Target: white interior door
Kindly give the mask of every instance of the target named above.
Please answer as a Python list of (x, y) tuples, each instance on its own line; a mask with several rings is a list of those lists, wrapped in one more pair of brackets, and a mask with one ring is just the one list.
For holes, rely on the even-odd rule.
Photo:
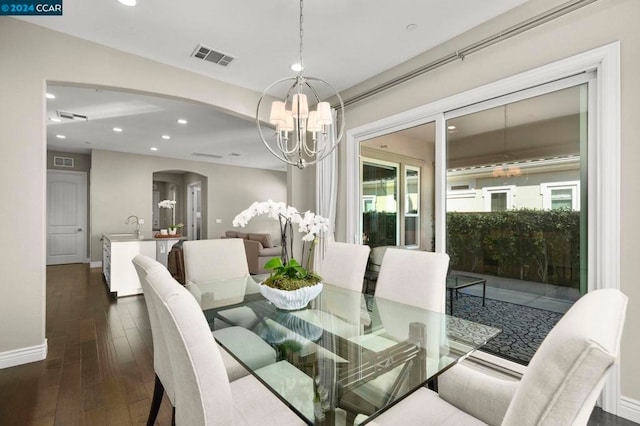
[(197, 182), (189, 185), (188, 196), (188, 202), (187, 209), (188, 207), (187, 224), (187, 235), (190, 240), (197, 240), (201, 239), (201, 183)]
[(86, 173), (81, 172), (49, 170), (47, 174), (47, 265), (74, 263), (83, 263), (86, 258), (86, 220), (87, 198), (87, 184)]

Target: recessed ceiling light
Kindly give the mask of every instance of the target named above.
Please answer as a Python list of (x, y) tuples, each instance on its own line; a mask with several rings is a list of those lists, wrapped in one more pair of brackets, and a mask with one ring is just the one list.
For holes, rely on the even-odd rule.
[(455, 130), (458, 128), (454, 125), (450, 125), (446, 127), (448, 128), (446, 129), (451, 130)]
[(189, 122), (185, 119), (179, 119), (176, 121), (180, 124), (186, 124)]
[(126, 6), (134, 6), (137, 4), (137, 0), (118, 0), (120, 3)]
[(123, 129), (118, 127), (114, 127), (113, 130), (115, 132), (122, 132), (123, 130)]
[(54, 117), (50, 117), (49, 120), (53, 122), (61, 122), (62, 120), (60, 118)]
[(46, 98), (49, 99), (55, 99), (56, 97), (56, 96), (50, 93), (46, 93)]
[(417, 28), (417, 24), (410, 24), (406, 26), (406, 30), (410, 32), (416, 30)]
[(158, 148), (156, 147), (151, 147), (150, 150), (153, 151), (158, 151)]
[(303, 68), (302, 64), (298, 63), (295, 63), (290, 66), (290, 67), (292, 71), (299, 72), (303, 70)]
[(169, 140), (171, 137), (168, 135), (162, 135), (162, 139)]
[(57, 137), (55, 138), (62, 139), (66, 139), (66, 136), (64, 135), (59, 134), (55, 136)]

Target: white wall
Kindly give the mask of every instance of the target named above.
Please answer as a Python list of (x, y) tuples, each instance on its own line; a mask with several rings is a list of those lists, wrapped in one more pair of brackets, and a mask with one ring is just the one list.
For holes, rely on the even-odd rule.
[[(91, 256), (93, 261), (100, 261), (102, 248), (100, 237), (103, 233), (125, 232), (132, 230), (132, 225), (123, 224), (130, 214), (146, 219), (141, 228), (147, 237), (152, 233), (152, 184), (154, 172), (168, 170), (182, 170), (196, 173), (208, 177), (207, 194), (208, 203), (207, 214), (207, 238), (220, 238), (226, 230), (232, 229), (232, 220), (241, 211), (247, 208), (255, 201), (264, 201), (269, 199), (285, 202), (287, 194), (286, 176), (284, 172), (157, 157), (98, 150), (93, 150), (92, 155), (91, 182)], [(253, 221), (249, 224), (259, 231), (277, 233), (276, 220), (263, 224), (267, 229), (259, 228), (258, 221)], [(176, 215), (176, 222), (181, 221), (180, 217)], [(222, 223), (216, 223), (216, 219), (221, 219)]]
[[(260, 94), (145, 59), (113, 50), (87, 41), (64, 35), (7, 17), (0, 17), (0, 156), (6, 160), (1, 171), (0, 192), (6, 201), (0, 211), (0, 222), (10, 225), (3, 234), (3, 249), (0, 264), (0, 358), (9, 351), (41, 346), (45, 341), (45, 219), (46, 145), (45, 118), (46, 104), (44, 95), (47, 81), (97, 85), (159, 94), (194, 100), (217, 106), (245, 116), (253, 117)], [(151, 193), (151, 187), (141, 181), (133, 184), (137, 191)], [(149, 201), (135, 210), (149, 208)], [(210, 217), (216, 217), (217, 211), (209, 211)], [(227, 190), (222, 196), (236, 195)], [(215, 235), (216, 230), (210, 230), (209, 235)]]
[[(600, 0), (575, 12), (453, 63), (416, 78), (349, 107), (346, 113), (347, 128), (351, 129), (521, 72), (619, 40), (621, 44), (621, 132), (622, 144), (620, 177), (621, 181), (621, 244), (620, 273), (621, 289), (629, 298), (626, 327), (622, 342), (621, 359), (621, 390), (623, 397), (631, 400), (640, 416), (640, 364), (636, 361), (640, 349), (637, 327), (640, 322), (640, 289), (635, 257), (640, 243), (640, 228), (637, 223), (640, 209), (640, 193), (637, 189), (639, 181), (637, 164), (640, 158), (640, 106), (640, 80), (637, 73), (640, 68), (640, 30), (636, 21), (640, 14), (640, 2), (636, 0)], [(342, 94), (346, 99), (380, 83), (451, 53), (462, 47), (489, 36), (564, 2), (564, 0), (532, 0), (504, 15), (379, 76)], [(345, 168), (346, 146), (340, 144), (340, 164), (337, 236), (338, 241), (345, 241), (345, 225), (346, 185)]]

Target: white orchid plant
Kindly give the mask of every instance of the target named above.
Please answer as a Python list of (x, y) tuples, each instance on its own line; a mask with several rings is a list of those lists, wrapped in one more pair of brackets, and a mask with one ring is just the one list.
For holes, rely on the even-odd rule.
[[(308, 211), (301, 213), (295, 208), (287, 205), (282, 202), (275, 202), (271, 200), (264, 202), (255, 202), (247, 209), (239, 213), (233, 221), (233, 227), (243, 227), (255, 216), (266, 214), (280, 223), (282, 252), (281, 258), (273, 258), (265, 263), (264, 268), (273, 270), (265, 284), (278, 288), (288, 290), (294, 290), (302, 286), (315, 284), (321, 280), (319, 276), (311, 272), (309, 267), (315, 245), (318, 238), (323, 236), (329, 229), (329, 223), (327, 219)], [(293, 241), (292, 234), (294, 225), (298, 226), (298, 231), (305, 234), (302, 238), (303, 246), (302, 252), (304, 257), (306, 244), (309, 244), (305, 268), (291, 256), (293, 252)], [(287, 232), (291, 237), (287, 244)], [(307, 284), (300, 284), (305, 280)]]
[(167, 227), (171, 229), (179, 228), (185, 226), (181, 223), (179, 224), (175, 224), (175, 208), (177, 201), (173, 200), (166, 199), (159, 202), (158, 205), (159, 208), (167, 208), (172, 210), (172, 220), (171, 224)]

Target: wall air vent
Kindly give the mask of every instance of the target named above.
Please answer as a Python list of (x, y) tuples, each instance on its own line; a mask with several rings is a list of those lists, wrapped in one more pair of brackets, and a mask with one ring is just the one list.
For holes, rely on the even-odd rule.
[(63, 118), (69, 120), (79, 120), (88, 121), (88, 117), (85, 115), (74, 113), (57, 110), (56, 113), (59, 118)]
[(213, 154), (201, 153), (197, 152), (190, 154), (193, 156), (209, 158), (215, 159), (219, 159), (223, 158), (222, 156)]
[(201, 44), (199, 44), (190, 56), (212, 62), (225, 67), (229, 65), (236, 58), (221, 52), (216, 51)]
[(53, 160), (54, 166), (55, 167), (69, 168), (73, 168), (74, 166), (74, 159), (72, 158), (66, 157), (54, 156)]

